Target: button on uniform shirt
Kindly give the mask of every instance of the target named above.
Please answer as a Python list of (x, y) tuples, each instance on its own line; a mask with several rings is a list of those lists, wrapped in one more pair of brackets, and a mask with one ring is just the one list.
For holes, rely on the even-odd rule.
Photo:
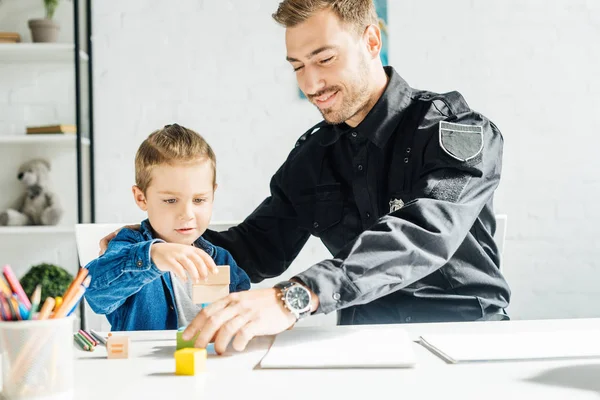
[(510, 289), (500, 271), (500, 257), (493, 237), (495, 230), (493, 196), (501, 175), (503, 139), (497, 127), (484, 116), (470, 109), (463, 97), (457, 92), (438, 94), (413, 89), (390, 67), (385, 67), (389, 79), (384, 93), (363, 121), (355, 129), (345, 124), (332, 125), (322, 122), (302, 135), (270, 183), (270, 194), (242, 224), (225, 232), (208, 232), (204, 235), (212, 242), (229, 250), (254, 282), (280, 275), (287, 269), (311, 235), (319, 237), (333, 256), (295, 276), (319, 296), (319, 314), (339, 310), (339, 324), (362, 324), (507, 319), (504, 309), (509, 303)]

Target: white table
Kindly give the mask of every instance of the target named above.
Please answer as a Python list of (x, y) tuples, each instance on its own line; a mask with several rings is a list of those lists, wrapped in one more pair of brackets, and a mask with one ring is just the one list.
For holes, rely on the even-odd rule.
[[(600, 359), (581, 359), (550, 361), (496, 362), (449, 365), (418, 344), (414, 343), (418, 365), (412, 369), (262, 370), (257, 366), (272, 342), (272, 336), (254, 339), (244, 353), (231, 352), (221, 356), (208, 356), (207, 372), (198, 377), (174, 376), (175, 331), (130, 332), (132, 341), (129, 360), (107, 360), (105, 348), (99, 347), (92, 353), (77, 351), (75, 398), (97, 400), (146, 399), (305, 399), (374, 399), (379, 398), (402, 399), (511, 399), (598, 399), (600, 395)], [(547, 331), (600, 328), (600, 319), (576, 319), (572, 320), (554, 320), (401, 325), (415, 341), (422, 334), (455, 331), (466, 333), (490, 332)], [(357, 345), (356, 351), (368, 351), (368, 343)]]

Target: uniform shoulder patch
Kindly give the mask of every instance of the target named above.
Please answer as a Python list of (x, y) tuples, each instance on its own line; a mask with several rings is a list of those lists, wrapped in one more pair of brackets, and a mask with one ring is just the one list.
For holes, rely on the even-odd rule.
[(458, 161), (465, 162), (477, 157), (481, 152), (483, 148), (483, 126), (469, 125), (453, 123), (442, 121), (439, 125), (439, 143), (441, 148), (450, 156)]
[(304, 142), (311, 136), (316, 132), (319, 131), (322, 125), (320, 124), (318, 124), (318, 125), (312, 128), (303, 134), (297, 141), (295, 145), (295, 147), (297, 147), (301, 145)]

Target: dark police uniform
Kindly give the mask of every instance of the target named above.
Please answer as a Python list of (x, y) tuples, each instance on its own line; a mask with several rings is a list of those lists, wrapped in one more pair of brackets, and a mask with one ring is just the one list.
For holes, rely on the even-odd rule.
[(311, 234), (320, 238), (334, 257), (311, 267), (296, 277), (318, 295), (320, 303), (318, 312), (328, 313), (339, 309), (339, 324), (361, 324), (508, 319), (503, 309), (509, 304), (510, 290), (499, 269), (499, 253), (493, 237), (496, 228), (493, 207), (493, 194), (500, 181), (503, 139), (497, 127), (482, 115), (471, 110), (461, 95), (456, 92), (437, 94), (412, 89), (391, 67), (385, 67), (389, 81), (384, 93), (363, 121), (354, 129), (345, 124), (331, 125), (322, 122), (304, 134), (270, 182), (271, 195), (239, 226), (220, 233), (209, 231), (204, 236), (210, 241), (229, 250), (254, 282), (281, 275), (295, 258)]

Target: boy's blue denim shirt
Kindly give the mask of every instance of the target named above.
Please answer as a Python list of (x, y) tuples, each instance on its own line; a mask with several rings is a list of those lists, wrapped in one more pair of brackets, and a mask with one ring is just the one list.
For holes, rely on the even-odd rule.
[[(150, 258), (150, 246), (154, 243), (163, 241), (154, 237), (153, 232), (148, 220), (143, 220), (140, 230), (121, 229), (115, 238), (111, 240), (105, 253), (87, 265), (92, 279), (90, 285), (85, 294), (85, 298), (95, 313), (106, 315), (113, 331), (150, 330), (161, 330), (178, 329), (178, 317), (170, 274), (159, 270)], [(195, 245), (207, 252), (214, 260), (217, 265), (230, 265), (230, 292), (236, 292), (250, 289), (250, 280), (247, 274), (238, 266), (228, 251), (211, 243), (201, 237), (195, 241)]]

